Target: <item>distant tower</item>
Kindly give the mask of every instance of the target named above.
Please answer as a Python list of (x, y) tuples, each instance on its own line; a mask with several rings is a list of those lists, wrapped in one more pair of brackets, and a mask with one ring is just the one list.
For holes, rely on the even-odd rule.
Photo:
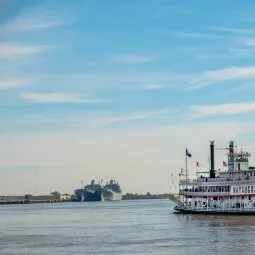
[(81, 182), (81, 188), (83, 188), (83, 179)]

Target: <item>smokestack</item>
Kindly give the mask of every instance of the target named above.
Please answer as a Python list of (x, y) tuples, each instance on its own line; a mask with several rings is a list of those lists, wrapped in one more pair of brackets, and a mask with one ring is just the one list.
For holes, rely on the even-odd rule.
[(210, 178), (215, 178), (215, 173), (214, 158), (214, 141), (210, 141), (210, 158), (211, 162), (210, 173)]
[(234, 157), (234, 141), (230, 141), (229, 143), (229, 147), (228, 162), (228, 171), (234, 171), (234, 160), (235, 162)]

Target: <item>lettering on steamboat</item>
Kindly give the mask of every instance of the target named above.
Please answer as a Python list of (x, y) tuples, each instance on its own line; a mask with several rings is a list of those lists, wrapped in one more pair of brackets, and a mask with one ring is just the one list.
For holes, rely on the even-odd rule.
[(236, 195), (236, 194), (240, 195), (245, 194), (243, 195), (250, 194), (254, 194), (255, 192), (255, 185), (244, 185), (240, 186), (231, 186), (231, 195)]

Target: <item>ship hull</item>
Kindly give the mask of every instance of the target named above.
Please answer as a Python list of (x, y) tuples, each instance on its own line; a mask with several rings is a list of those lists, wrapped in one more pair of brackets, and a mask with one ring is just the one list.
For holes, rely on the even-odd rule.
[(202, 210), (203, 209), (197, 210), (186, 208), (182, 206), (181, 207), (177, 206), (173, 209), (175, 209), (175, 213), (184, 214), (209, 214), (232, 215), (254, 215), (255, 217), (255, 209), (240, 209), (236, 210), (232, 208), (226, 209), (214, 209), (206, 210), (208, 209)]
[(107, 189), (108, 190), (104, 190), (102, 194), (102, 201), (118, 201), (122, 199), (122, 192), (117, 192)]
[(102, 200), (101, 191), (96, 191), (93, 193), (85, 191), (84, 194), (84, 200), (82, 201), (87, 202), (100, 201)]
[(77, 189), (76, 191), (75, 189), (74, 195), (75, 193), (75, 197), (74, 201), (80, 202), (84, 199), (83, 198), (84, 189)]
[(102, 194), (101, 190), (96, 190), (95, 192), (91, 192), (87, 191), (84, 189), (79, 189), (78, 191), (77, 189), (75, 193), (76, 197), (76, 201), (81, 202), (86, 202), (101, 201), (102, 199)]

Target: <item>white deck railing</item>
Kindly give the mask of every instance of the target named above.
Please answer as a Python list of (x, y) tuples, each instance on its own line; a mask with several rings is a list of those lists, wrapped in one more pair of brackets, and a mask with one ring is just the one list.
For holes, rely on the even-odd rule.
[(195, 192), (189, 191), (179, 191), (180, 196), (181, 195), (192, 196), (196, 195), (194, 196), (229, 196), (230, 194), (230, 192), (197, 192), (193, 191)]
[(231, 179), (227, 181), (225, 180), (221, 180), (217, 178), (216, 177), (214, 181), (208, 180), (210, 181), (206, 181), (192, 180), (184, 181), (180, 181), (180, 185), (186, 186), (184, 185), (191, 186), (222, 186), (238, 184), (254, 184), (255, 186), (255, 179), (243, 180), (231, 180)]

